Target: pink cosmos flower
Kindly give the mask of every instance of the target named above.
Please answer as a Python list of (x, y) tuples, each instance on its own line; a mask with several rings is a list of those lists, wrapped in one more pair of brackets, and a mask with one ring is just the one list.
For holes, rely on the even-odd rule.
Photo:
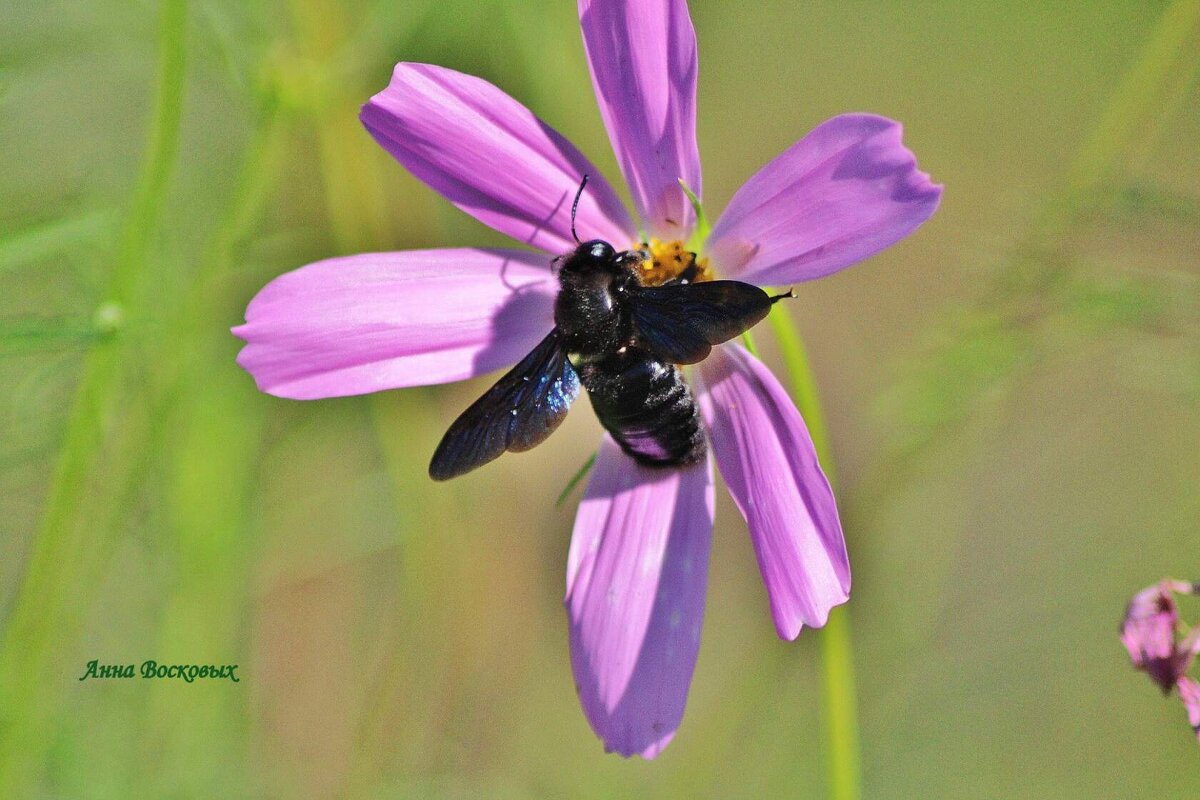
[(1135, 667), (1146, 672), (1166, 695), (1176, 687), (1185, 705), (1192, 729), (1200, 737), (1200, 683), (1186, 675), (1200, 649), (1200, 628), (1194, 628), (1186, 635), (1179, 637), (1180, 620), (1174, 594), (1194, 594), (1200, 591), (1200, 585), (1176, 580), (1166, 579), (1137, 593), (1127, 608), (1120, 630), (1121, 638)]
[[(582, 31), (599, 107), (635, 206), (637, 224), (596, 168), (563, 137), (498, 88), (478, 78), (428, 64), (399, 63), (388, 86), (362, 108), (365, 127), (402, 165), (462, 210), (537, 251), (469, 248), (367, 254), (324, 260), (279, 277), (255, 296), (235, 333), (248, 343), (237, 359), (264, 391), (284, 398), (315, 399), (468, 379), (517, 363), (551, 330), (557, 284), (550, 271), (551, 258), (572, 250), (570, 204), (582, 175), (592, 176), (578, 208), (577, 227), (584, 238), (601, 238), (621, 249), (651, 240), (655, 253), (680, 253), (697, 226), (697, 216), (680, 183), (701, 194), (701, 173), (695, 133), (697, 61), (695, 37), (685, 0), (578, 0)], [(671, 740), (681, 720), (699, 646), (714, 512), (712, 460), (683, 470), (640, 467), (605, 436), (575, 523), (569, 555), (566, 598), (573, 670), (585, 714), (608, 750), (652, 758)], [(876, 253), (909, 234), (935, 211), (941, 194), (902, 143), (900, 124), (877, 116), (854, 114), (831, 118), (766, 165), (737, 192), (701, 248), (704, 267), (714, 274), (766, 286), (787, 285), (826, 276)], [(749, 528), (778, 634), (793, 640), (805, 625), (820, 626), (849, 593), (850, 571), (836, 506), (802, 419), (781, 383), (748, 350), (734, 343), (718, 346), (692, 377), (717, 465)]]

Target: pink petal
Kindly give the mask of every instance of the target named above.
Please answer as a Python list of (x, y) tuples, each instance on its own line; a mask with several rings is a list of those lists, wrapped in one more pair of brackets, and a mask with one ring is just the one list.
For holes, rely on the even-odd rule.
[[(1121, 629), (1121, 638), (1134, 664), (1144, 668), (1148, 660), (1171, 658), (1175, 649), (1175, 631), (1178, 620), (1177, 607), (1168, 587), (1161, 583), (1140, 591), (1130, 602)], [(1173, 678), (1168, 684), (1174, 683)]]
[(714, 508), (711, 466), (703, 463), (683, 470), (640, 466), (622, 452), (606, 434), (584, 499), (578, 510), (569, 553), (566, 602), (569, 617), (572, 664), (579, 695), (588, 720), (608, 751), (653, 758), (669, 743), (681, 721), (697, 655), (703, 615)]
[(1121, 638), (1135, 667), (1145, 670), (1164, 692), (1169, 692), (1179, 676), (1187, 670), (1193, 655), (1176, 644), (1176, 630), (1179, 620), (1177, 606), (1172, 591), (1188, 592), (1190, 584), (1178, 581), (1165, 580), (1137, 593), (1128, 605), (1121, 629)]
[(578, 0), (582, 31), (601, 114), (636, 206), (651, 235), (664, 239), (686, 239), (695, 222), (692, 207), (679, 185), (680, 177), (699, 196), (701, 189), (701, 171), (695, 131), (696, 111), (697, 57), (695, 36), (685, 0)]
[(704, 383), (700, 399), (718, 467), (748, 526), (767, 591), (777, 631), (782, 638), (795, 640), (804, 625), (823, 627), (832, 607), (847, 601), (850, 587), (849, 564), (835, 502), (802, 419), (790, 397), (768, 369), (738, 344), (718, 346), (700, 368)]
[(517, 101), (484, 80), (432, 65), (403, 63), (396, 65), (390, 85), (364, 105), (360, 117), (371, 135), (407, 169), (460, 208), (500, 232), (557, 255), (575, 247), (570, 231), (570, 207), (584, 173), (591, 177), (578, 209), (577, 229), (581, 239), (602, 238), (623, 249), (636, 239), (635, 228), (616, 194), (597, 169), (564, 138)]
[(902, 125), (882, 117), (852, 113), (829, 119), (760, 170), (736, 193), (710, 235), (707, 251), (727, 276), (764, 285), (784, 285), (825, 276), (864, 259), (902, 239), (931, 216), (939, 204), (942, 188), (917, 169), (915, 157), (901, 142)]
[(1183, 677), (1178, 680), (1178, 688), (1188, 714), (1189, 723), (1196, 734), (1200, 738), (1200, 684), (1191, 678)]
[(260, 389), (276, 396), (303, 399), (353, 395), (400, 387), (458, 381), (515, 363), (537, 344), (553, 326), (553, 303), (558, 287), (542, 254), (503, 250), (455, 249), (366, 254), (324, 260), (280, 276), (263, 288), (247, 307), (246, 322), (232, 331), (247, 342), (237, 362), (253, 375)]

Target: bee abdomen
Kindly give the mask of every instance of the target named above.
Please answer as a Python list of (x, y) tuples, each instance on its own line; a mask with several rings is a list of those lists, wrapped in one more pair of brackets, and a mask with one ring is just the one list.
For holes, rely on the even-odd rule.
[(705, 456), (705, 440), (695, 399), (683, 377), (673, 365), (658, 360), (645, 351), (630, 347), (624, 352), (589, 365), (581, 371), (580, 378), (588, 393), (598, 418), (621, 448), (638, 462), (650, 466), (671, 466), (695, 463)]

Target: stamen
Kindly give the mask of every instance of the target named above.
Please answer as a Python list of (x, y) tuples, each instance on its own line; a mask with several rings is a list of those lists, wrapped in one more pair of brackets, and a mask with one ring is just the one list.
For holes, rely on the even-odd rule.
[(634, 250), (640, 250), (649, 256), (638, 267), (639, 278), (644, 286), (656, 286), (678, 279), (694, 282), (710, 281), (714, 279), (708, 260), (688, 250), (683, 242), (677, 240), (665, 242), (652, 238), (648, 243), (643, 242), (635, 245)]

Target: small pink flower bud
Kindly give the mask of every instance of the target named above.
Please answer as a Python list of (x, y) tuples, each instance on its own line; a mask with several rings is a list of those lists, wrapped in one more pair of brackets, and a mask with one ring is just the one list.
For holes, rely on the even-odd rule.
[(1129, 604), (1120, 629), (1121, 638), (1135, 667), (1146, 672), (1166, 695), (1176, 688), (1185, 706), (1192, 729), (1200, 736), (1200, 684), (1186, 675), (1200, 649), (1200, 626), (1184, 634), (1174, 595), (1200, 594), (1200, 584), (1167, 579), (1136, 594)]

